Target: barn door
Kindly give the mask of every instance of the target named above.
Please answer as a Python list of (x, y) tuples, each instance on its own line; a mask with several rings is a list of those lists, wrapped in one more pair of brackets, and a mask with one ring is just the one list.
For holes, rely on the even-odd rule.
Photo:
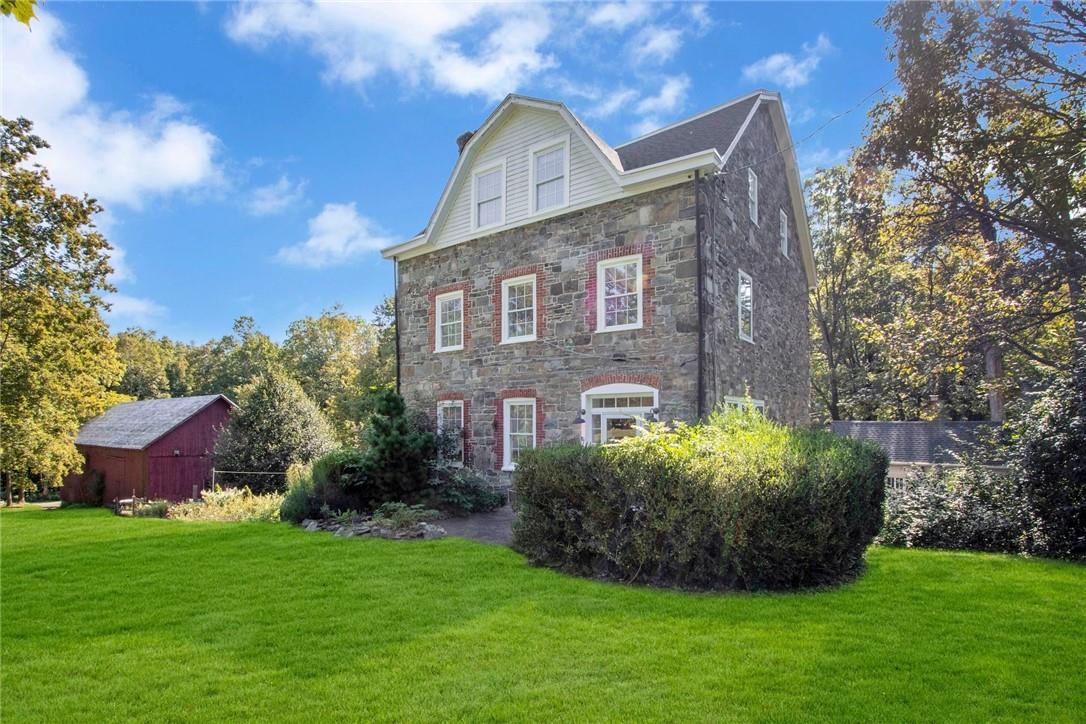
[(132, 492), (127, 474), (127, 461), (124, 456), (108, 455), (105, 460), (103, 473), (104, 479), (104, 487), (103, 502), (108, 503), (116, 499), (123, 499), (131, 496)]

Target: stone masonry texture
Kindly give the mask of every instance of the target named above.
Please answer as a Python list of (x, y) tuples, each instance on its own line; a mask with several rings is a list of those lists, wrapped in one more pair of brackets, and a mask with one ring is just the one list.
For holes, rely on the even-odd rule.
[[(694, 420), (698, 411), (697, 216), (701, 222), (704, 334), (702, 410), (707, 413), (724, 396), (746, 394), (765, 400), (768, 414), (785, 422), (806, 423), (809, 380), (806, 285), (784, 173), (767, 112), (758, 113), (723, 173), (562, 215), (401, 261), (398, 265), (398, 322), (400, 333), (400, 387), (408, 403), (434, 417), (439, 399), (465, 399), (465, 447), (471, 467), (509, 482), (501, 468), (501, 399), (530, 395), (537, 400), (537, 439), (542, 443), (580, 439), (580, 426), (575, 424), (584, 390), (614, 381), (648, 384), (659, 389), (660, 420)], [(595, 274), (598, 260), (641, 254), (644, 292), (644, 326), (635, 330), (596, 332)], [(537, 339), (528, 343), (500, 344), (500, 280), (528, 273), (537, 273)], [(465, 349), (435, 354), (433, 345), (434, 295), (462, 287), (465, 295)], [(739, 339), (736, 295), (739, 268), (754, 279), (755, 343)], [(759, 165), (760, 226), (754, 227), (747, 218), (746, 164), (773, 156)], [(789, 213), (790, 256), (779, 253), (778, 209)]]

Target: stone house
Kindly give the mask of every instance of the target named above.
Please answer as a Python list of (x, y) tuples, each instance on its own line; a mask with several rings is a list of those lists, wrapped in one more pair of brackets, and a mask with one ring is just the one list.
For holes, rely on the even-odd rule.
[(507, 482), (520, 450), (553, 441), (579, 439), (590, 445), (635, 434), (644, 420), (695, 420), (721, 404), (735, 404), (748, 396), (771, 417), (795, 424), (808, 420), (809, 376), (807, 294), (816, 279), (799, 175), (779, 94), (759, 90), (616, 147), (608, 146), (561, 103), (510, 94), (477, 130), (457, 138), (461, 153), (428, 224), (420, 234), (382, 251), (396, 263), (396, 309), (399, 389), (410, 405), (429, 411), (440, 428), (461, 430), (463, 462)]

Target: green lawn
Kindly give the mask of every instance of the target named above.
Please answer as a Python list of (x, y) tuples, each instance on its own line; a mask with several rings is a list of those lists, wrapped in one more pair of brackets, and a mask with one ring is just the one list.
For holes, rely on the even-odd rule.
[(556, 719), (787, 720), (1086, 720), (1086, 566), (981, 554), (871, 549), (867, 574), (853, 584), (829, 592), (762, 595), (689, 594), (581, 580), (530, 567), (511, 550), (452, 539), (429, 542), (340, 539), (275, 524), (212, 524), (117, 518), (102, 510), (29, 510), (1, 513), (2, 721), (137, 719), (552, 720)]

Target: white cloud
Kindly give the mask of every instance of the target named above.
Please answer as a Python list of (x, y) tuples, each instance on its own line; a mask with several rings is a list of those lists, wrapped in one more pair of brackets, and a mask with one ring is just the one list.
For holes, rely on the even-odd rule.
[(665, 79), (660, 90), (656, 95), (643, 98), (636, 106), (637, 112), (643, 114), (664, 114), (673, 112), (679, 109), (685, 101), (690, 85), (690, 78), (683, 74), (676, 76), (672, 76)]
[(245, 206), (251, 215), (258, 216), (265, 216), (279, 213), (304, 199), (305, 181), (292, 183), (286, 175), (282, 175), (275, 183), (255, 188)]
[(627, 106), (639, 97), (638, 92), (632, 89), (624, 88), (619, 88), (598, 98), (596, 103), (584, 111), (587, 118), (605, 118), (613, 115)]
[(4, 32), (3, 66), (4, 78), (0, 101), (5, 116), (25, 116), (34, 122), (34, 131), (52, 145), (37, 155), (59, 190), (78, 194), (87, 193), (106, 204), (121, 204), (138, 208), (148, 196), (193, 189), (218, 182), (221, 178), (216, 156), (219, 140), (202, 126), (184, 116), (184, 105), (170, 95), (155, 96), (150, 109), (142, 114), (110, 109), (89, 99), (90, 84), (86, 73), (63, 46), (65, 30), (58, 20), (40, 9), (31, 32)]
[[(499, 99), (542, 70), (553, 67), (557, 62), (540, 48), (551, 32), (550, 11), (544, 6), (515, 4), (451, 3), (307, 3), (296, 1), (279, 3), (245, 3), (228, 19), (227, 32), (235, 41), (261, 49), (277, 41), (299, 43), (325, 62), (325, 79), (361, 87), (382, 73), (392, 73), (411, 87), (427, 85), (459, 95), (480, 95), (489, 99)], [(480, 40), (470, 46), (460, 39), (466, 29), (485, 30)]]
[(642, 116), (640, 120), (630, 126), (630, 132), (635, 136), (643, 135), (666, 125), (665, 118), (679, 111), (685, 104), (690, 84), (690, 78), (684, 74), (665, 78), (658, 93), (652, 96), (644, 97), (636, 104), (635, 111)]
[(742, 69), (742, 75), (745, 80), (755, 82), (764, 81), (790, 89), (805, 85), (824, 57), (836, 49), (825, 34), (820, 34), (813, 44), (803, 44), (801, 53), (798, 57), (790, 53), (782, 52), (773, 54), (760, 59)]
[(700, 34), (706, 32), (713, 24), (713, 20), (709, 11), (707, 3), (701, 2), (694, 2), (685, 6), (688, 14), (695, 30)]
[(598, 5), (588, 17), (588, 22), (592, 25), (610, 27), (621, 31), (631, 26), (645, 21), (653, 15), (653, 7), (647, 2), (611, 2)]
[(653, 63), (663, 63), (671, 59), (677, 52), (682, 44), (682, 32), (677, 29), (651, 25), (641, 29), (632, 39), (629, 45), (631, 56), (636, 64)]
[(807, 149), (801, 147), (796, 149), (801, 176), (807, 178), (820, 168), (826, 168), (846, 162), (851, 152), (851, 148), (843, 148), (833, 149), (822, 147)]
[(106, 301), (111, 306), (106, 315), (107, 319), (113, 324), (133, 324), (141, 326), (146, 326), (162, 318), (167, 312), (166, 308), (150, 299), (131, 296), (119, 293), (107, 294)]
[(395, 239), (387, 234), (372, 220), (358, 214), (354, 202), (342, 204), (327, 203), (318, 215), (310, 219), (308, 224), (309, 238), (299, 244), (281, 248), (275, 258), (284, 263), (316, 269), (347, 262), (366, 252), (378, 250), (394, 243)]

